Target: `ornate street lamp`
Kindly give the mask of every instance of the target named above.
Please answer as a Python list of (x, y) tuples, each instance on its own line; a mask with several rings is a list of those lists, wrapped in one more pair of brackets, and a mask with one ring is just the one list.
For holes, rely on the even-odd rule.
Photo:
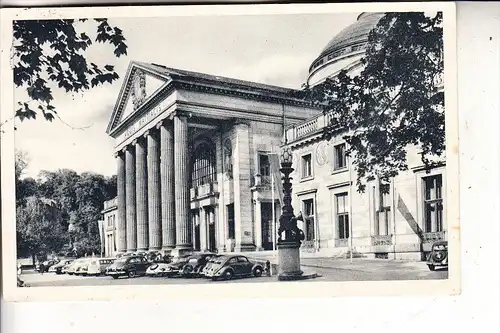
[(280, 170), (283, 175), (283, 194), (284, 192), (282, 213), (279, 219), (278, 240), (277, 244), (279, 265), (278, 270), (278, 280), (291, 280), (300, 279), (303, 273), (300, 269), (300, 249), (301, 241), (304, 240), (304, 233), (297, 227), (297, 220), (303, 220), (301, 212), (297, 218), (294, 214), (291, 200), (292, 187), (290, 174), (294, 171), (292, 164), (292, 155), (291, 148), (285, 144), (282, 149), (280, 158), (281, 166)]

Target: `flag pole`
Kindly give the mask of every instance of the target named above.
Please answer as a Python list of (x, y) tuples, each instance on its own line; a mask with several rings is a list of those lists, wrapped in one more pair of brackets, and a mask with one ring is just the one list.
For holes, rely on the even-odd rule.
[(273, 169), (273, 173), (271, 176), (271, 182), (272, 210), (272, 233), (273, 251), (277, 250), (276, 249), (276, 227), (275, 208), (275, 197), (274, 178), (274, 171)]
[(349, 249), (350, 255), (350, 262), (352, 265), (353, 261), (353, 235), (352, 230), (353, 232), (352, 223), (352, 173), (352, 168), (350, 164), (350, 158), (349, 160), (349, 185), (350, 183), (349, 190), (349, 215), (348, 213), (349, 219), (349, 245), (350, 251)]

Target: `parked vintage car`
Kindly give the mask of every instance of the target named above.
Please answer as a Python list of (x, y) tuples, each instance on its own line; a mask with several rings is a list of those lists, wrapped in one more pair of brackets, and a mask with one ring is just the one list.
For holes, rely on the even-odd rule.
[(203, 268), (200, 273), (201, 276), (205, 277), (207, 271), (211, 269), (212, 265), (216, 264), (218, 258), (222, 256), (223, 255), (214, 255), (208, 260), (207, 264)]
[(201, 253), (192, 255), (187, 258), (187, 261), (179, 272), (180, 275), (184, 277), (195, 277), (200, 276), (201, 272), (211, 258), (217, 254), (208, 252), (209, 253)]
[(185, 255), (180, 257), (171, 259), (169, 263), (164, 262), (158, 263), (154, 263), (149, 266), (146, 272), (146, 275), (156, 277), (170, 277), (178, 275), (183, 266), (187, 263), (189, 256)]
[(69, 265), (66, 270), (66, 273), (70, 275), (74, 275), (79, 268), (84, 264), (87, 259), (88, 258), (81, 258), (77, 259), (70, 264)]
[(112, 276), (114, 279), (118, 279), (121, 276), (126, 276), (131, 278), (136, 276), (145, 274), (150, 263), (147, 260), (145, 256), (124, 256), (114, 261), (106, 270), (106, 275)]
[(253, 263), (249, 261), (247, 257), (240, 255), (222, 255), (224, 256), (217, 257), (215, 261), (211, 264), (209, 269), (205, 270), (205, 277), (210, 278), (215, 281), (222, 278), (228, 280), (234, 277), (251, 276), (259, 277), (263, 274), (263, 269), (262, 265)]
[[(52, 260), (47, 260), (42, 262), (43, 268), (43, 272), (48, 272), (50, 267), (53, 265), (58, 263), (60, 261), (56, 259), (50, 259)], [(41, 267), (40, 263), (36, 263), (35, 268), (36, 271), (41, 272)]]
[(88, 268), (89, 265), (92, 258), (84, 258), (78, 265), (75, 270), (74, 274), (76, 275), (83, 276), (87, 276)]
[(53, 272), (57, 274), (63, 274), (62, 269), (67, 265), (73, 262), (75, 260), (73, 259), (64, 259), (58, 262), (58, 263), (51, 266), (50, 265), (49, 272)]
[(436, 267), (448, 268), (448, 241), (438, 241), (433, 243), (431, 251), (428, 256), (427, 265), (431, 271), (435, 271)]
[(92, 258), (89, 263), (87, 273), (87, 275), (92, 276), (97, 276), (105, 274), (108, 267), (114, 263), (115, 259), (113, 258)]

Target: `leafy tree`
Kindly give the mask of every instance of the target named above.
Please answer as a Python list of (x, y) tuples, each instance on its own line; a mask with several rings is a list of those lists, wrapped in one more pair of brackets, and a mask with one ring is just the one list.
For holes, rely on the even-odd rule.
[[(119, 78), (112, 64), (99, 65), (86, 59), (86, 51), (94, 42), (111, 44), (114, 49), (113, 53), (117, 57), (127, 54), (127, 46), (121, 29), (111, 26), (105, 17), (92, 20), (83, 19), (75, 20), (70, 19), (56, 20), (22, 20), (13, 22), (13, 62), (14, 82), (16, 86), (25, 88), (30, 100), (17, 102), (19, 107), (16, 111), (16, 116), (22, 120), (27, 119), (35, 119), (40, 111), (47, 120), (52, 121), (57, 114), (56, 109), (52, 103), (53, 99), (52, 86), (63, 89), (67, 92), (81, 92), (101, 84), (110, 83)], [(92, 23), (97, 32), (92, 39), (82, 27)]]
[(363, 192), (365, 188), (365, 181), (371, 181), (377, 177), (385, 182), (400, 172), (408, 169), (407, 158), (407, 147), (416, 147), (420, 152), (422, 161), (428, 169), (436, 163), (434, 157), (443, 155), (445, 147), (444, 91), (437, 89), (436, 80), (443, 75), (443, 43), (442, 12), (430, 17), (418, 12), (408, 13), (386, 13), (369, 35), (366, 53), (362, 61), (364, 66), (360, 74), (355, 76), (343, 71), (336, 76), (314, 87), (306, 87), (299, 95), (313, 101), (324, 108), (324, 113), (329, 113), (331, 121), (324, 131), (326, 139), (343, 134), (348, 144), (347, 154), (351, 157), (357, 172), (358, 191)]
[(62, 222), (60, 209), (55, 201), (50, 199), (35, 196), (27, 197), (25, 206), (17, 206), (16, 215), (17, 246), (18, 256), (31, 256), (34, 260), (36, 255), (42, 255), (54, 251), (59, 251), (67, 242), (67, 234)]
[(16, 148), (15, 155), (15, 175), (16, 181), (20, 179), (28, 165), (29, 161), (29, 157), (27, 152), (26, 151), (18, 150)]

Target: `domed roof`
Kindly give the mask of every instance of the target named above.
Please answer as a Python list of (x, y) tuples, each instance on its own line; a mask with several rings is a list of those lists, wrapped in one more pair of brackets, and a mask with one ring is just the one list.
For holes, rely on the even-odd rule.
[(321, 56), (329, 53), (349, 45), (361, 42), (367, 42), (369, 32), (374, 28), (384, 13), (363, 13), (358, 16), (357, 21), (349, 26), (345, 28), (332, 39), (323, 50), (320, 55)]
[[(362, 13), (358, 16), (357, 21), (342, 30), (329, 42), (316, 59), (312, 63), (309, 71), (311, 72), (321, 65), (330, 60), (354, 51), (360, 51), (362, 44), (367, 42), (369, 32), (373, 29), (381, 18), (386, 13)], [(330, 55), (327, 59), (323, 59), (326, 55)]]

